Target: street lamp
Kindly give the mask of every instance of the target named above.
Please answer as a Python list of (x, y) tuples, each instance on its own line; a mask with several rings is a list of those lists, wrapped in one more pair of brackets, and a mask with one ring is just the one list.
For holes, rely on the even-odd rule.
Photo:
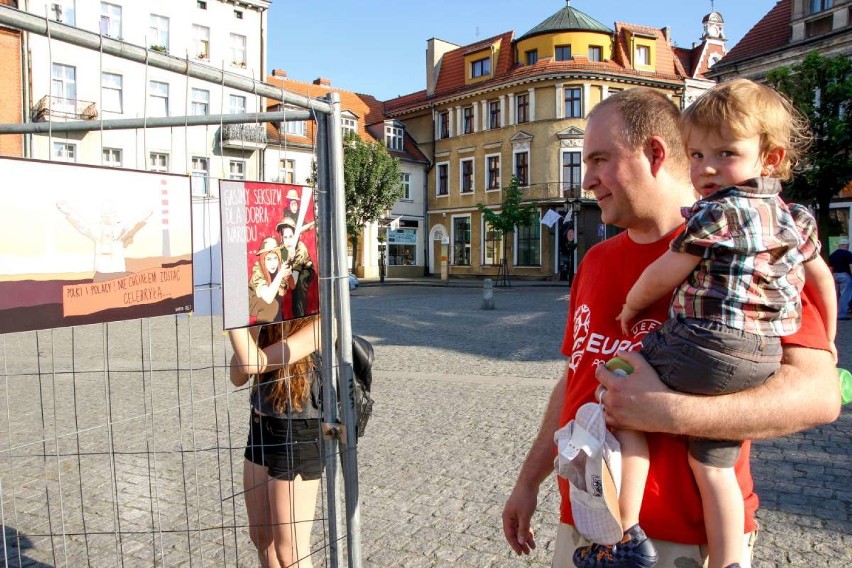
[(377, 236), (378, 241), (379, 263), (379, 271), (380, 283), (384, 283), (386, 274), (386, 261), (387, 239), (388, 228), (392, 220), (390, 218), (391, 209), (385, 209), (383, 218), (379, 222), (379, 233)]
[(566, 214), (565, 219), (571, 219), (568, 223), (568, 227), (565, 231), (565, 238), (567, 243), (568, 255), (568, 269), (567, 278), (570, 286), (572, 284), (575, 264), (575, 256), (577, 245), (577, 217), (582, 208), (582, 198), (580, 186), (572, 183), (564, 190), (566, 208)]

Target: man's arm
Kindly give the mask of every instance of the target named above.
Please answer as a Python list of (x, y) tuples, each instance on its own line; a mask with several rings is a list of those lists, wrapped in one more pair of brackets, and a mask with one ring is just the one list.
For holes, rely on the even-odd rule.
[(553, 461), (556, 452), (553, 436), (559, 425), (559, 420), (565, 397), (567, 366), (565, 371), (552, 392), (538, 433), (525, 459), (512, 492), (505, 505), (502, 517), (504, 535), (509, 545), (517, 555), (530, 553), (536, 546), (533, 532), (530, 528), (530, 522), (537, 505), (537, 498), (540, 485), (553, 471)]
[(838, 375), (829, 351), (792, 345), (783, 348), (782, 366), (776, 374), (761, 386), (733, 394), (718, 396), (701, 396), (675, 392), (664, 385), (652, 368), (638, 352), (619, 352), (618, 356), (629, 362), (634, 368), (634, 373), (627, 377), (616, 376), (601, 365), (595, 374), (606, 389), (605, 402), (608, 426), (620, 428), (730, 440), (763, 439), (782, 436), (831, 422), (839, 416), (840, 398)]

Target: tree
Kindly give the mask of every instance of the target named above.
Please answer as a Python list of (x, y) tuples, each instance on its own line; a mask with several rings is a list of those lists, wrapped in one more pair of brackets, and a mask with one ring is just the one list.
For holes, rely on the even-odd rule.
[(525, 227), (531, 225), (533, 221), (533, 215), (537, 208), (532, 204), (522, 205), (522, 195), (518, 178), (513, 176), (509, 187), (503, 189), (503, 198), (501, 212), (496, 212), (481, 203), (476, 206), (482, 214), (483, 218), (489, 225), (498, 230), (503, 238), (502, 262), (498, 275), (498, 281), (497, 286), (509, 286), (508, 267), (508, 235), (514, 233), (516, 227)]
[(802, 62), (792, 67), (781, 67), (770, 72), (767, 76), (767, 82), (790, 99), (797, 109), (808, 119), (813, 135), (813, 143), (799, 167), (795, 168), (793, 181), (785, 185), (785, 194), (794, 200), (809, 201), (817, 205), (819, 231), (824, 253), (828, 254), (828, 239), (830, 232), (828, 212), (832, 198), (852, 179), (852, 104), (852, 62), (846, 54), (828, 58), (811, 51)]
[(379, 142), (365, 142), (357, 134), (349, 133), (344, 140), (344, 171), (347, 235), (353, 247), (353, 267), (357, 265), (357, 253), (359, 240), (365, 224), (376, 222), (383, 218), (403, 194), (399, 161), (388, 153), (384, 145)]

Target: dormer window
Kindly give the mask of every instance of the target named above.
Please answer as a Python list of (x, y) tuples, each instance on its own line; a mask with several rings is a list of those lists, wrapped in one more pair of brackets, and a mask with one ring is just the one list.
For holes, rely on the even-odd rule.
[(602, 46), (589, 46), (588, 57), (589, 61), (600, 62), (603, 58), (603, 50)]
[(490, 75), (490, 57), (486, 57), (481, 59), (471, 62), (471, 78), (476, 78), (485, 76)]
[(571, 46), (569, 45), (564, 45), (560, 46), (555, 46), (555, 60), (560, 61), (566, 61), (572, 59)]
[(356, 118), (353, 118), (344, 116), (342, 119), (342, 133), (344, 138), (349, 134), (357, 134), (357, 125), (358, 123)]
[(635, 47), (635, 64), (639, 65), (650, 66), (650, 47), (641, 45)]
[(534, 65), (538, 60), (538, 52), (539, 51), (536, 49), (525, 51), (526, 59), (526, 65)]
[(390, 121), (385, 123), (385, 142), (388, 149), (398, 151), (403, 151), (403, 140), (404, 130), (400, 122)]

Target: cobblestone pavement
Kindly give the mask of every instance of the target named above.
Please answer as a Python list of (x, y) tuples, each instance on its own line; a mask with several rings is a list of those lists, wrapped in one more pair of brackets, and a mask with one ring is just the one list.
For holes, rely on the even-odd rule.
[[(248, 538), (240, 489), (240, 466), (246, 414), (245, 392), (234, 392), (224, 373), (227, 352), (218, 319), (169, 318), (0, 337), (4, 372), (0, 379), (0, 511), (5, 527), (2, 548), (11, 566), (257, 566)], [(552, 478), (543, 485), (534, 522), (539, 547), (530, 557), (515, 558), (503, 541), (500, 514), (552, 388), (564, 365), (559, 350), (568, 294), (565, 286), (521, 285), (495, 290), (495, 311), (481, 310), (481, 288), (468, 283), (446, 286), (363, 286), (351, 294), (353, 330), (373, 341), (376, 351), (374, 394), (377, 408), (359, 447), (363, 566), (372, 567), (548, 567), (558, 516), (558, 493)], [(850, 504), (850, 409), (836, 423), (789, 437), (755, 444), (752, 465), (762, 504), (759, 515), (762, 528), (756, 550), (756, 566), (852, 566)], [(314, 567), (327, 566), (323, 493), (317, 514)], [(852, 369), (852, 323), (840, 322), (839, 345), (842, 366)]]

